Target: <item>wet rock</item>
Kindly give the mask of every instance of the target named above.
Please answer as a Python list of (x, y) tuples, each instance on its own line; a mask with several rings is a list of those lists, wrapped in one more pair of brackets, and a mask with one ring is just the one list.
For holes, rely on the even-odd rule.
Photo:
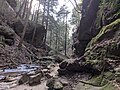
[(18, 82), (19, 84), (20, 85), (25, 83), (30, 85), (31, 86), (37, 85), (41, 83), (41, 79), (43, 76), (43, 74), (41, 73), (36, 73), (35, 75), (31, 75), (31, 76), (26, 73), (27, 74), (22, 75), (22, 76)]
[(61, 63), (60, 63), (59, 67), (61, 68), (58, 70), (59, 74), (68, 74), (72, 72), (86, 72), (95, 74), (99, 74), (100, 73), (99, 68), (94, 68), (92, 64), (92, 63), (87, 62), (82, 60), (72, 59), (67, 59), (65, 60)]
[(43, 76), (40, 72), (39, 74), (32, 76), (31, 75), (28, 83), (31, 87), (32, 86), (37, 85), (41, 83), (41, 79)]
[(29, 79), (30, 81), (30, 76), (28, 76), (27, 72), (25, 75), (24, 73), (18, 82), (19, 85), (26, 83), (28, 83)]

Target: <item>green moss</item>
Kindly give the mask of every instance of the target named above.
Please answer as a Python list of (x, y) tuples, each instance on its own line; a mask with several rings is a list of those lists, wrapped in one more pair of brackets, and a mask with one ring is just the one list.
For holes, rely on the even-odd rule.
[(112, 83), (109, 83), (106, 85), (101, 89), (99, 90), (119, 90), (113, 86)]
[(100, 76), (92, 78), (89, 82), (91, 82), (93, 85), (101, 87), (102, 86), (106, 85), (108, 83), (107, 79), (104, 78), (103, 75), (100, 75)]
[[(115, 21), (109, 24), (109, 25), (103, 26), (103, 28), (100, 30), (100, 32), (98, 33), (98, 35), (91, 40), (91, 42), (88, 45), (93, 45), (95, 42), (97, 42), (97, 40), (103, 35), (112, 30), (114, 30), (113, 28), (120, 24), (120, 19), (115, 20)], [(115, 30), (116, 30), (116, 29)]]
[(101, 87), (107, 85), (110, 80), (112, 80), (115, 75), (114, 73), (110, 72), (104, 72), (104, 73), (96, 77), (94, 77), (88, 81), (90, 84), (96, 86)]
[(104, 74), (104, 78), (110, 81), (111, 80), (113, 80), (115, 76), (115, 73), (109, 72), (105, 72)]

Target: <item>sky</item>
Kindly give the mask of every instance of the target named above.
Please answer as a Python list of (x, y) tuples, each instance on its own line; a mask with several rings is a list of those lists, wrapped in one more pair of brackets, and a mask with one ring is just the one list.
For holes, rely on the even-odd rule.
[[(59, 4), (59, 7), (64, 5), (65, 4), (67, 5), (65, 6), (67, 6), (69, 11), (72, 12), (73, 6), (69, 0), (58, 0)], [(37, 10), (38, 2), (37, 0), (34, 0), (32, 4), (32, 6), (33, 8), (31, 9), (35, 9), (36, 8)], [(73, 2), (74, 3), (74, 0), (70, 0)], [(78, 2), (81, 0), (76, 0)], [(68, 3), (66, 4), (66, 3), (67, 1)], [(74, 5), (75, 5), (76, 4), (74, 4)], [(36, 7), (35, 8), (35, 6), (36, 6)], [(42, 8), (42, 7), (41, 6), (41, 8)]]
[[(72, 2), (74, 5), (75, 6), (74, 0), (70, 0), (72, 1), (70, 2), (69, 0), (58, 0), (59, 4), (58, 7), (58, 11), (60, 7), (64, 5), (66, 5), (67, 6), (70, 13), (68, 16), (68, 21), (71, 17), (72, 13), (72, 9), (74, 8), (72, 4), (71, 3)], [(38, 1), (36, 0), (34, 0), (32, 4), (32, 12), (33, 10), (33, 9), (37, 9), (38, 5)], [(69, 29), (70, 37), (72, 34), (72, 28), (74, 27), (71, 27), (70, 31)], [(41, 11), (43, 9), (42, 5), (41, 7)], [(76, 0), (78, 2), (81, 0)], [(35, 6), (36, 6), (36, 7), (35, 8)]]

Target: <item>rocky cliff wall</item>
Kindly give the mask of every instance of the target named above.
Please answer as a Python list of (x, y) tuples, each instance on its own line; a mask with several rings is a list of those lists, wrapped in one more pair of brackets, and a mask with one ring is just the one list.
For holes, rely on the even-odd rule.
[[(103, 66), (107, 66), (106, 67), (108, 66), (103, 64), (105, 63), (108, 64), (109, 62), (109, 67), (115, 68), (115, 67), (120, 65), (120, 0), (96, 0), (90, 0), (88, 6), (85, 6), (89, 9), (85, 10), (85, 11), (82, 17), (79, 28), (76, 33), (79, 34), (78, 37), (79, 42), (75, 43), (74, 47), (76, 48), (77, 54), (79, 57), (83, 55), (84, 57), (85, 63), (92, 65), (93, 68), (96, 68), (100, 70), (100, 72), (103, 68)], [(93, 8), (97, 8), (95, 9), (93, 11)], [(84, 7), (84, 3), (83, 1), (83, 5)], [(85, 1), (87, 0), (83, 0)]]
[[(14, 10), (17, 5), (16, 4), (15, 0), (0, 0), (0, 8), (1, 6), (0, 11), (0, 24), (3, 25), (7, 25), (11, 27), (19, 36), (21, 36), (23, 31), (25, 20), (22, 20), (22, 19), (18, 17), (19, 18), (16, 18), (16, 14), (15, 10)], [(46, 34), (46, 30), (45, 27), (39, 24), (38, 24), (36, 28), (35, 38), (34, 39), (32, 44), (36, 47), (39, 47), (43, 42), (44, 38)], [(31, 21), (29, 21), (27, 29), (24, 40), (28, 42), (29, 43), (31, 43), (34, 30), (35, 26)]]
[(82, 56), (85, 52), (85, 48), (87, 52), (88, 48), (93, 47), (94, 44), (95, 46), (95, 43), (99, 43), (103, 42), (103, 44), (106, 39), (113, 39), (117, 31), (119, 32), (119, 26), (120, 10), (120, 0), (83, 0), (82, 16), (79, 27), (80, 27), (77, 31), (78, 33), (76, 34), (79, 34), (78, 37), (79, 42), (75, 43), (74, 46), (76, 49), (77, 53), (75, 53), (79, 56)]
[(75, 43), (74, 46), (76, 48), (76, 52), (78, 53), (76, 53), (79, 57), (83, 55), (85, 51), (86, 46), (93, 36), (91, 31), (92, 27), (93, 26), (97, 16), (97, 12), (99, 8), (99, 4), (100, 0), (83, 0), (82, 9), (82, 16), (78, 30), (77, 29), (78, 34), (78, 38), (79, 42)]
[[(22, 48), (18, 49), (18, 45), (20, 40), (20, 38), (19, 36), (21, 35), (24, 25), (22, 22), (23, 21), (19, 19), (21, 18), (16, 18), (16, 13), (13, 8), (15, 7), (14, 2), (14, 0), (0, 0), (0, 68), (3, 67), (11, 67), (11, 68), (17, 65), (22, 64), (33, 63), (31, 62), (36, 61), (40, 58), (39, 57), (46, 55), (46, 54), (45, 50), (40, 49), (33, 47), (41, 45), (42, 40), (43, 42), (44, 35), (45, 29), (44, 31), (44, 26), (38, 25), (37, 24), (37, 28), (35, 38), (33, 44), (34, 45), (29, 44), (25, 42), (23, 42)], [(34, 26), (33, 24), (29, 24), (29, 25), (27, 29), (26, 36), (24, 40), (28, 42), (30, 42), (31, 41), (30, 37), (31, 38), (33, 34)], [(7, 2), (8, 1), (10, 2)], [(44, 32), (41, 32), (42, 31)]]

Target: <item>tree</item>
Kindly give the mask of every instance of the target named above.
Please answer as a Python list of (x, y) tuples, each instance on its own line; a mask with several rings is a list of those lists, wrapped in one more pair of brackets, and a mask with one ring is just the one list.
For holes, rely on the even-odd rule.
[(33, 34), (31, 43), (33, 43), (34, 37), (35, 37), (36, 29), (38, 21), (39, 11), (40, 5), (40, 1), (39, 4), (38, 9), (36, 13), (37, 14), (36, 17), (35, 22), (35, 26)]
[(44, 39), (44, 42), (43, 42), (45, 45), (47, 37), (47, 33), (49, 25), (49, 21), (50, 23), (49, 17), (51, 17), (54, 13), (55, 9), (54, 11), (54, 7), (58, 5), (58, 0), (41, 0), (41, 4), (43, 4), (43, 12), (42, 25), (45, 25), (46, 31), (46, 35)]
[(24, 38), (26, 32), (29, 19), (30, 14), (31, 12), (32, 4), (33, 0), (30, 1), (30, 6), (28, 10), (27, 11), (27, 15), (25, 25), (23, 29), (23, 32), (18, 46), (20, 48), (22, 45)]
[[(81, 15), (81, 14), (76, 11), (75, 8), (72, 10), (72, 14), (70, 22), (71, 24), (76, 26), (76, 28), (79, 24), (80, 19)], [(77, 5), (79, 5), (79, 7), (81, 7), (81, 3)]]

